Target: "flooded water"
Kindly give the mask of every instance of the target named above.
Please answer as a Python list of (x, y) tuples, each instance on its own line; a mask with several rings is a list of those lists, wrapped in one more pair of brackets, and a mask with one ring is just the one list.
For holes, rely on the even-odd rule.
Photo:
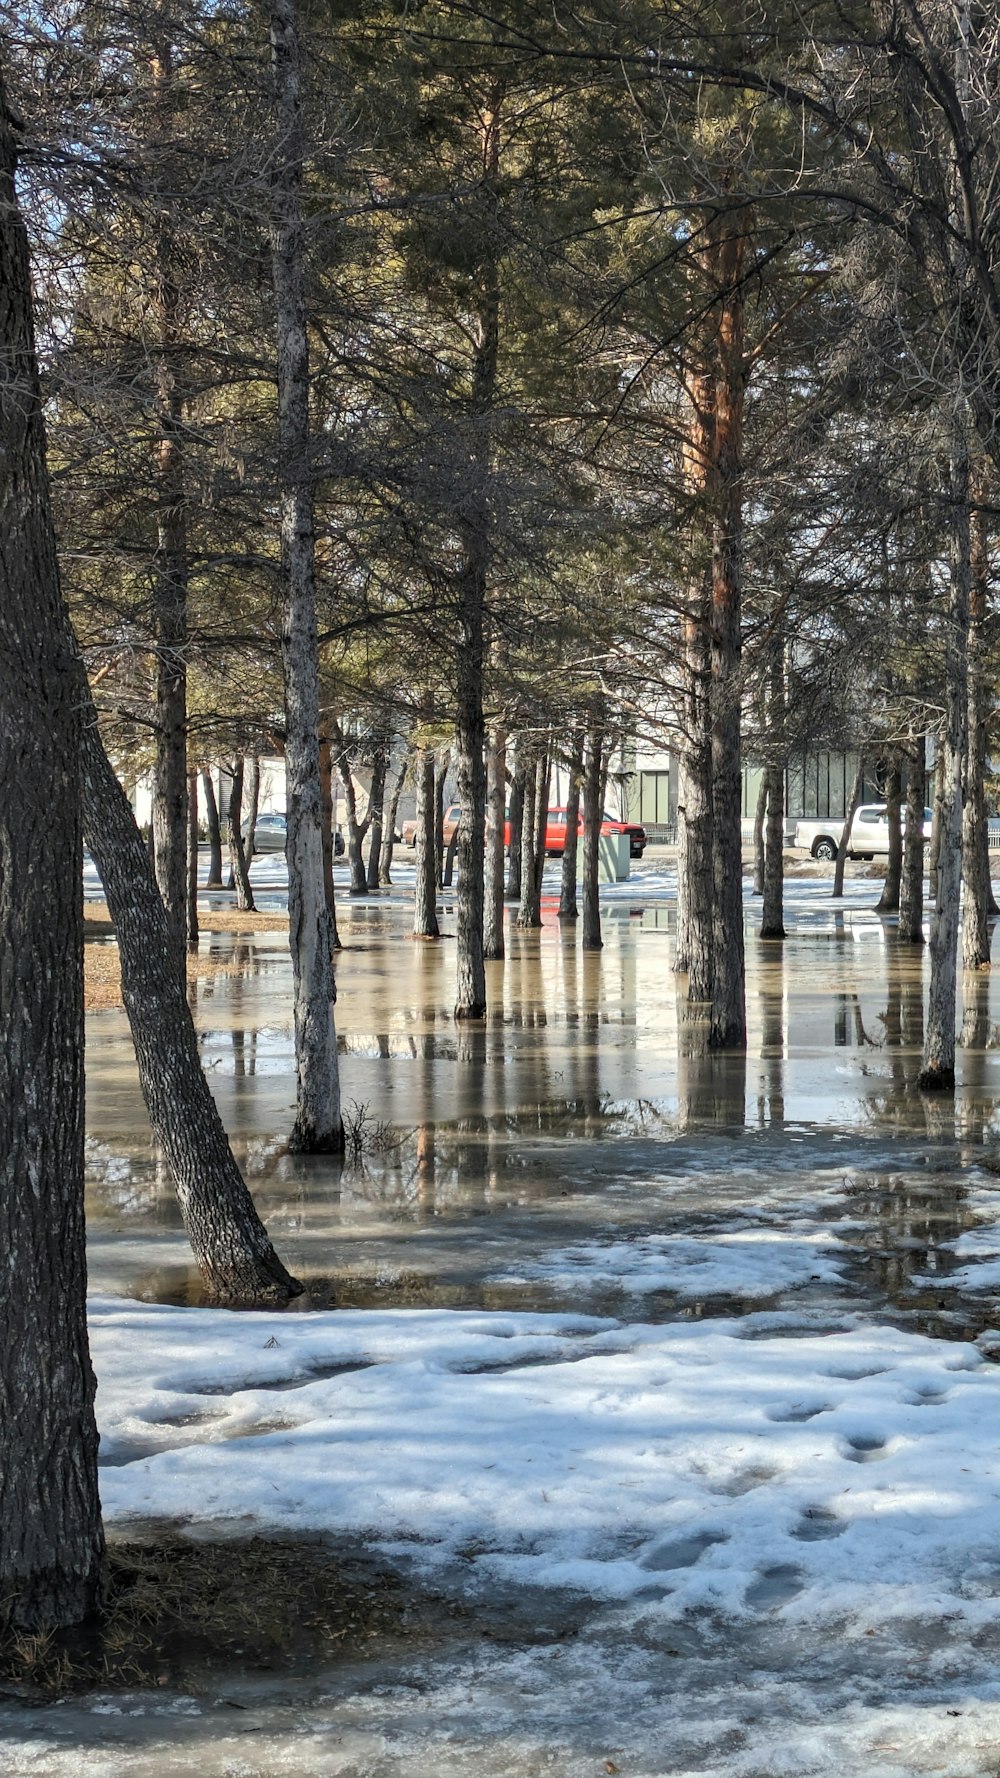
[[(928, 1619), (910, 1606), (878, 1619), (846, 1614), (837, 1634), (803, 1605), (818, 1563), (897, 1497), (879, 1493), (897, 1452), (884, 1414), (849, 1413), (841, 1432), (825, 1434), (842, 1396), (892, 1364), (833, 1337), (869, 1321), (959, 1340), (1000, 1321), (988, 1263), (970, 1284), (967, 1261), (1000, 1255), (1000, 1181), (987, 1164), (1000, 1137), (1000, 982), (968, 978), (956, 1096), (937, 1100), (917, 1093), (929, 962), (872, 913), (879, 885), (857, 881), (836, 908), (823, 882), (790, 883), (785, 944), (760, 943), (747, 905), (748, 1053), (708, 1057), (676, 989), (672, 880), (653, 867), (609, 893), (601, 954), (584, 955), (546, 901), (541, 933), (510, 933), (507, 963), (489, 966), (490, 1017), (481, 1028), (453, 1023), (454, 940), (413, 945), (406, 894), (341, 906), (337, 1014), (347, 1115), (375, 1138), (360, 1159), (342, 1164), (285, 1152), (294, 1109), (290, 966), (283, 932), (205, 933), (201, 943), (240, 967), (198, 979), (194, 1009), (210, 1080), (253, 1194), (285, 1262), (307, 1285), (280, 1339), (317, 1307), (542, 1310), (615, 1317), (608, 1341), (642, 1339), (642, 1328), (744, 1315), (738, 1386), (792, 1334), (831, 1356), (774, 1400), (757, 1433), (705, 1482), (706, 1510), (658, 1524), (641, 1560), (641, 1586), (627, 1605), (571, 1587), (476, 1581), (476, 1541), (440, 1565), (441, 1607), (421, 1591), (405, 1638), (396, 1624), (340, 1652), (287, 1662), (243, 1638), (188, 1673), (174, 1648), (164, 1689), (104, 1692), (25, 1713), (0, 1692), (0, 1731), (14, 1778), (491, 1778), (618, 1774), (830, 1775), (995, 1774), (1000, 1751), (997, 1618), (985, 1604)], [(94, 1013), (88, 1024), (88, 1200), (91, 1288), (162, 1303), (197, 1303), (199, 1294), (171, 1188), (151, 1143), (123, 1012)], [(380, 1375), (362, 1341), (355, 1356), (261, 1372), (255, 1416), (240, 1422), (226, 1375), (191, 1384), (176, 1410), (142, 1410), (105, 1452), (107, 1488), (154, 1449), (168, 1465), (218, 1421), (246, 1453), (292, 1424), (311, 1390), (358, 1387), (356, 1433), (366, 1425), (365, 1384)], [(743, 1525), (762, 1552), (748, 1572), (737, 1622), (708, 1587), (700, 1607), (669, 1616), (670, 1593), (711, 1565)], [(805, 1473), (832, 1435), (839, 1489), (803, 1479), (780, 1550), (771, 1533), (784, 1508), (760, 1507), (799, 1438)], [(966, 1359), (955, 1351), (955, 1369), (915, 1371), (905, 1406), (930, 1441)], [(554, 1339), (550, 1358), (540, 1342), (466, 1361), (510, 1389), (524, 1368), (572, 1362), (572, 1338)], [(608, 1524), (648, 1482), (608, 1474)], [(188, 1529), (206, 1543), (246, 1532), (208, 1510)], [(982, 1548), (970, 1572), (989, 1600), (996, 1591), (995, 1550)], [(440, 1367), (413, 1368), (425, 1391)]]
[[(958, 1263), (950, 1244), (982, 1220), (998, 1181), (980, 1165), (1000, 1130), (1000, 986), (984, 975), (968, 978), (955, 1100), (917, 1093), (928, 963), (925, 952), (897, 946), (893, 927), (858, 902), (834, 909), (810, 882), (792, 902), (785, 944), (758, 942), (748, 908), (748, 1054), (704, 1055), (673, 975), (674, 905), (662, 895), (643, 900), (641, 879), (605, 912), (603, 952), (583, 954), (577, 933), (560, 931), (550, 902), (540, 933), (511, 932), (507, 962), (489, 966), (490, 1016), (483, 1026), (457, 1026), (452, 1018), (454, 944), (412, 944), (408, 908), (396, 902), (342, 906), (337, 1015), (348, 1117), (363, 1109), (379, 1140), (355, 1163), (289, 1156), (285, 1147), (294, 1109), (289, 960), (283, 933), (205, 934), (201, 943), (240, 968), (201, 979), (194, 988), (205, 1065), (245, 1175), (285, 1261), (307, 1285), (297, 1311), (328, 1305), (575, 1308), (660, 1319), (789, 1304), (819, 1311), (864, 1303), (934, 1333), (966, 1337), (990, 1323), (991, 1301), (961, 1300), (948, 1282)], [(93, 1015), (88, 1032), (89, 1196), (92, 1286), (165, 1301), (199, 1300), (172, 1192), (148, 1133), (123, 1013)], [(622, 1284), (597, 1267), (572, 1264), (582, 1246), (654, 1237), (733, 1238), (761, 1218), (777, 1234), (828, 1227), (843, 1249), (839, 1279), (778, 1278), (775, 1291), (674, 1291), (641, 1276)], [(567, 1267), (546, 1265), (546, 1254), (569, 1251)]]

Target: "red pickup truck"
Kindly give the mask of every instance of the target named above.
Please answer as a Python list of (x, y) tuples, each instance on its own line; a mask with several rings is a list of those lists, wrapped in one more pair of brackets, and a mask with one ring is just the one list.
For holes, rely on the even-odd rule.
[[(566, 828), (566, 809), (557, 807), (548, 809), (544, 849), (549, 856), (561, 856), (565, 850)], [(629, 837), (630, 857), (642, 858), (647, 841), (645, 830), (641, 825), (619, 821), (605, 813), (601, 828), (601, 834), (626, 833)], [(460, 813), (460, 805), (450, 805), (444, 814), (444, 844), (448, 845), (458, 824)], [(408, 819), (402, 826), (401, 839), (407, 845), (414, 848), (416, 841), (416, 822)], [(510, 847), (510, 822), (505, 820), (504, 845)], [(578, 821), (578, 834), (582, 841), (583, 829), (582, 813)]]

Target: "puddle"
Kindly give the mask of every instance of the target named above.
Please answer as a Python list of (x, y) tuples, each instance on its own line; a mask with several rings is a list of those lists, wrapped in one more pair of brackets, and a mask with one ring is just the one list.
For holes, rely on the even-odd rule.
[(746, 1589), (745, 1602), (750, 1609), (758, 1611), (776, 1610), (799, 1595), (803, 1589), (804, 1579), (801, 1571), (792, 1564), (778, 1564), (762, 1570), (757, 1580)]
[(667, 1540), (646, 1551), (640, 1559), (640, 1566), (655, 1572), (664, 1572), (694, 1566), (707, 1550), (726, 1539), (724, 1534), (715, 1532), (703, 1532)]

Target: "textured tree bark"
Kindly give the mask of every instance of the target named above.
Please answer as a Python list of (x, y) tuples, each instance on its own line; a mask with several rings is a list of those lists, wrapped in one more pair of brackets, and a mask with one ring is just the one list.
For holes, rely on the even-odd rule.
[(546, 859), (546, 842), (551, 775), (551, 754), (547, 746), (544, 754), (539, 757), (536, 767), (535, 806), (535, 832), (534, 863), (539, 919), (541, 925), (540, 907), (543, 878)]
[(963, 966), (968, 970), (988, 968), (991, 956), (991, 917), (999, 912), (992, 891), (984, 778), (987, 764), (987, 720), (991, 698), (985, 658), (986, 648), (985, 630), (989, 570), (987, 520), (978, 506), (971, 519), (971, 567), (969, 632), (967, 739), (963, 825), (963, 870), (965, 891), (962, 918)]
[(924, 1090), (950, 1091), (954, 1089), (959, 915), (962, 862), (962, 775), (965, 751), (968, 701), (968, 634), (971, 570), (969, 495), (969, 455), (966, 416), (960, 409), (955, 416), (950, 479), (951, 509), (950, 591), (946, 653), (946, 709), (936, 798), (940, 804), (937, 894), (931, 921), (930, 945), (931, 973), (922, 1067), (917, 1084)]
[(762, 775), (756, 803), (753, 833), (753, 844), (754, 862), (752, 891), (753, 895), (762, 895), (764, 888), (765, 858), (765, 822), (768, 800), (768, 788), (766, 770)]
[(290, 947), (292, 956), (297, 1093), (296, 1117), (290, 1147), (301, 1152), (344, 1152), (334, 1008), (333, 933), (324, 880), (318, 744), (319, 700), (315, 590), (314, 498), (310, 457), (309, 360), (305, 294), (305, 250), (302, 205), (304, 151), (300, 56), (295, 0), (270, 0), (270, 39), (277, 117), (277, 136), (270, 164), (272, 264), (276, 311), (282, 565), (285, 583), (282, 648), (285, 707), (286, 809)]
[(925, 737), (921, 734), (911, 740), (906, 757), (906, 813), (904, 833), (898, 936), (903, 943), (923, 944), (924, 813), (926, 796)]
[(206, 888), (222, 888), (222, 835), (214, 784), (210, 770), (202, 770), (201, 779), (206, 811), (210, 850), (209, 869)]
[(394, 782), (390, 800), (386, 828), (383, 838), (379, 863), (378, 882), (380, 886), (390, 886), (400, 799), (412, 763), (410, 752), (407, 750), (400, 765)]
[(185, 992), (171, 967), (166, 917), (129, 804), (103, 749), (93, 706), (81, 667), (77, 686), (84, 717), (82, 740), (84, 831), (104, 888), (119, 947), (123, 998), (131, 1029), (142, 1089), (154, 1135), (163, 1151), (197, 1264), (215, 1301), (243, 1306), (284, 1300), (302, 1290), (278, 1259), (239, 1171), (201, 1066), (197, 1038)]
[(245, 776), (245, 787), (247, 807), (247, 834), (244, 844), (244, 852), (246, 867), (248, 874), (255, 854), (255, 839), (260, 803), (260, 761), (258, 755), (252, 753), (249, 757), (249, 768)]
[(371, 785), (366, 816), (369, 836), (369, 848), (366, 871), (366, 886), (369, 892), (376, 891), (379, 885), (381, 852), (385, 813), (385, 793), (391, 743), (391, 736), (386, 732), (381, 732), (374, 752)]
[(742, 275), (746, 252), (745, 218), (727, 217), (718, 252), (719, 315), (716, 342), (713, 473), (715, 487), (711, 584), (710, 659), (712, 859), (714, 877), (712, 1007), (709, 1043), (714, 1050), (746, 1047), (745, 975), (741, 821), (741, 644), (743, 432), (746, 380)]
[(187, 876), (187, 908), (186, 931), (188, 949), (196, 949), (199, 941), (198, 894), (199, 844), (198, 781), (197, 769), (189, 771), (187, 804), (188, 816)]
[(341, 948), (336, 916), (335, 884), (333, 871), (335, 854), (334, 843), (334, 810), (332, 748), (329, 735), (321, 731), (319, 738), (319, 766), (324, 892), (331, 921), (332, 941), (335, 950)]
[(234, 762), (231, 769), (230, 788), (227, 809), (227, 839), (238, 908), (244, 911), (255, 911), (255, 904), (249, 878), (242, 832), (242, 816), (244, 773), (244, 761), (241, 755)]
[[(188, 569), (183, 441), (183, 396), (178, 373), (182, 349), (182, 321), (177, 248), (168, 210), (158, 217), (153, 265), (153, 302), (157, 332), (154, 369), (157, 392), (158, 437), (153, 451), (157, 497), (157, 532), (152, 603), (156, 668), (152, 822), (157, 883), (165, 905), (179, 980), (185, 981), (187, 844), (186, 673)], [(151, 59), (151, 110), (153, 141), (162, 156), (168, 157), (174, 128), (172, 50), (166, 36), (160, 36)]]
[(577, 878), (580, 798), (583, 770), (584, 731), (577, 730), (573, 733), (569, 760), (566, 811), (566, 831), (561, 870), (558, 919), (569, 923), (578, 919)]
[(940, 752), (936, 755), (933, 778), (934, 795), (928, 865), (928, 887), (931, 904), (936, 903), (938, 894), (938, 868), (941, 839), (941, 785), (942, 763)]
[(771, 763), (765, 775), (767, 806), (762, 916), (759, 936), (764, 939), (784, 939), (786, 935), (783, 922), (784, 782), (784, 771), (781, 765)]
[(437, 888), (435, 833), (435, 765), (433, 749), (423, 748), (417, 752), (415, 769), (416, 811), (414, 922), (413, 937), (420, 939), (439, 939), (440, 931), (436, 910)]
[(902, 782), (899, 752), (894, 750), (888, 767), (886, 779), (886, 798), (889, 838), (887, 873), (884, 886), (875, 909), (879, 912), (893, 912), (898, 910), (900, 903), (903, 845), (901, 812)]
[(339, 724), (332, 724), (332, 731), (337, 750), (337, 767), (344, 793), (347, 831), (347, 855), (351, 874), (349, 892), (352, 897), (367, 894), (367, 873), (363, 856), (363, 843), (367, 828), (367, 821), (363, 822), (359, 819), (357, 804), (357, 792), (349, 757), (347, 743)]
[(506, 787), (506, 738), (502, 726), (496, 724), (489, 733), (487, 749), (486, 826), (484, 892), (484, 936), (483, 951), (485, 960), (502, 960), (505, 954), (504, 923), (504, 838)]
[(865, 765), (864, 755), (859, 753), (857, 766), (846, 811), (845, 819), (836, 859), (833, 886), (831, 892), (832, 898), (842, 898), (847, 853), (853, 820), (860, 804), (863, 792)]
[[(701, 1005), (713, 1001), (714, 950), (713, 931), (713, 832), (709, 625), (711, 574), (697, 566), (689, 578), (682, 627), (682, 681), (678, 759), (677, 839), (678, 843), (677, 933), (674, 956), (674, 971), (687, 975), (687, 998)], [(714, 440), (715, 377), (704, 364), (691, 379), (688, 431), (684, 453), (684, 480), (693, 505), (692, 550), (696, 556), (702, 553), (706, 528), (711, 524), (710, 503), (713, 494), (712, 459)], [(711, 341), (704, 345), (706, 356), (711, 350)]]
[(97, 1604), (103, 1546), (97, 1483), (97, 1434), (87, 1333), (84, 1211), (83, 948), (78, 760), (80, 723), (76, 673), (62, 614), (45, 458), (45, 443), (32, 318), (27, 241), (16, 203), (14, 146), (0, 69), (0, 640), (0, 1236), (4, 1274), (3, 1340), (0, 1344), (0, 1623), (36, 1632), (80, 1623)]
[(521, 819), (520, 850), (520, 901), (514, 924), (519, 928), (531, 929), (541, 926), (536, 859), (536, 829), (538, 782), (538, 761), (536, 757), (525, 758), (525, 772)]
[(505, 896), (506, 901), (519, 901), (521, 894), (521, 844), (524, 800), (527, 777), (527, 769), (523, 752), (523, 743), (518, 741), (514, 771), (510, 793), (508, 866)]
[(599, 842), (603, 813), (603, 733), (599, 724), (593, 723), (588, 727), (585, 755), (583, 789), (584, 819), (582, 887), (582, 949), (597, 950), (603, 948), (599, 894)]
[(447, 779), (451, 763), (451, 750), (447, 747), (435, 762), (434, 801), (434, 858), (435, 880), (437, 888), (443, 887), (445, 856), (444, 829), (445, 794)]

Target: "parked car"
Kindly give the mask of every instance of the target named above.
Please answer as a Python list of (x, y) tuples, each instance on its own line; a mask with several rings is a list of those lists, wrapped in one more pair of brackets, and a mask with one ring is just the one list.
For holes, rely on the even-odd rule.
[[(642, 858), (645, 849), (647, 838), (644, 828), (638, 824), (620, 821), (605, 812), (600, 831), (602, 835), (628, 834), (630, 858)], [(561, 857), (565, 849), (567, 825), (567, 813), (565, 808), (556, 807), (548, 809), (545, 842), (546, 855)], [(584, 826), (582, 812), (578, 818), (578, 838), (582, 840)], [(509, 831), (504, 837), (509, 841)]]
[[(284, 852), (286, 844), (287, 830), (287, 819), (285, 813), (267, 813), (258, 816), (254, 829), (254, 853), (277, 852)], [(338, 825), (334, 832), (334, 855), (339, 856), (345, 852), (344, 838)], [(249, 836), (249, 821), (243, 827), (243, 837), (245, 843)]]
[[(846, 855), (852, 859), (870, 859), (889, 855), (889, 828), (887, 806), (882, 804), (860, 806), (854, 816)], [(844, 819), (833, 819), (799, 821), (795, 826), (794, 844), (796, 848), (808, 850), (814, 858), (830, 861), (836, 859), (844, 826)], [(929, 840), (933, 813), (930, 808), (924, 808), (924, 838)]]
[[(459, 804), (452, 804), (444, 811), (443, 836), (445, 848), (449, 845), (458, 826), (461, 812)], [(416, 842), (417, 823), (415, 819), (409, 819), (402, 824), (400, 834), (401, 842), (411, 848), (415, 848)]]
[[(566, 827), (566, 809), (557, 807), (548, 809), (545, 842), (546, 855), (561, 857), (565, 849)], [(631, 858), (641, 858), (647, 842), (645, 830), (639, 825), (618, 821), (606, 812), (601, 827), (602, 834), (625, 833), (629, 836)], [(444, 844), (449, 845), (459, 822), (460, 806), (454, 803), (444, 813)], [(416, 822), (411, 820), (403, 823), (402, 836), (405, 844), (416, 847)], [(509, 809), (505, 813), (504, 836), (505, 849), (510, 845)], [(578, 834), (583, 835), (583, 818), (579, 817)]]

